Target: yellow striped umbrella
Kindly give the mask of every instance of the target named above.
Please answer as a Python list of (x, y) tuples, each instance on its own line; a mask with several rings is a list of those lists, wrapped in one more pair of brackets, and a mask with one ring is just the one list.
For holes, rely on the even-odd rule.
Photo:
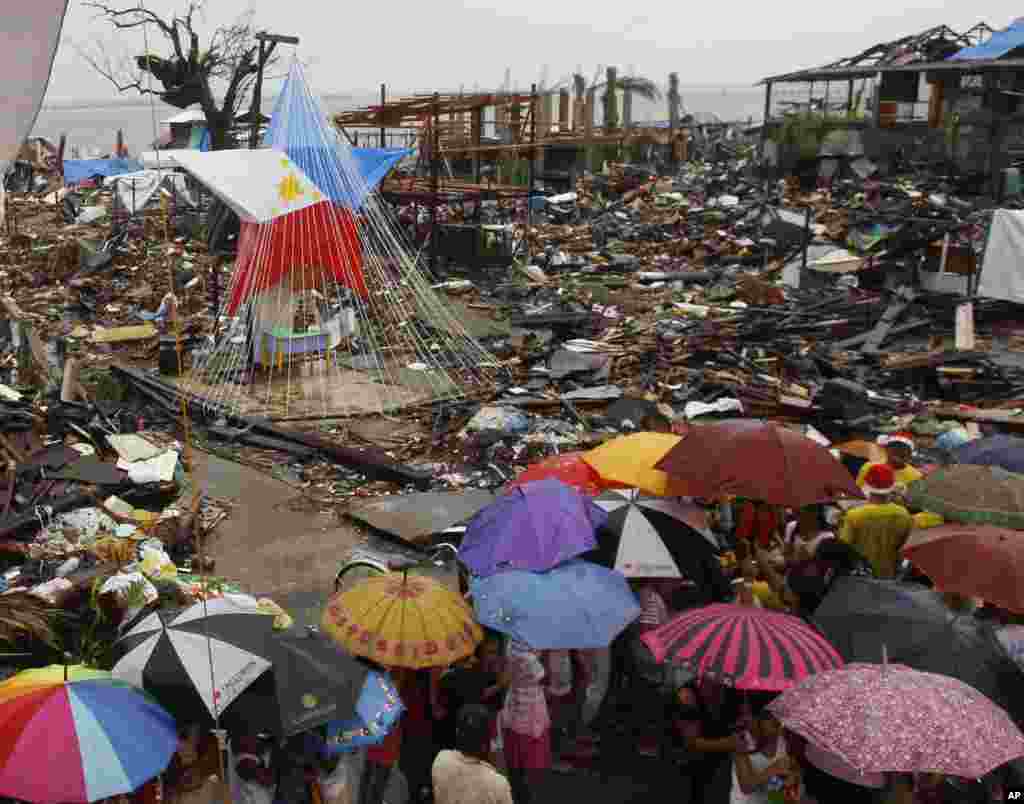
[(472, 654), (484, 635), (470, 607), (461, 596), (431, 578), (392, 572), (366, 579), (331, 598), (324, 612), (321, 623), (322, 630), (352, 654), (364, 657), (383, 666), (417, 669), (448, 666)]

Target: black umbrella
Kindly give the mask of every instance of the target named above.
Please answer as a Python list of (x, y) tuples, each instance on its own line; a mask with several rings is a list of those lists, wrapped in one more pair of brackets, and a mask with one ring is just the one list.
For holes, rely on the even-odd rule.
[(691, 503), (682, 503), (668, 498), (641, 495), (636, 489), (608, 490), (595, 498), (594, 503), (608, 513), (608, 524), (597, 533), (599, 547), (594, 556), (595, 560), (629, 577), (640, 578), (675, 578), (686, 577), (696, 581), (701, 573), (700, 566), (703, 560), (717, 552), (718, 543), (708, 527), (703, 509)]
[(287, 736), (335, 719), (351, 717), (368, 668), (325, 638), (294, 629), (274, 631), (274, 618), (240, 599), (220, 598), (177, 611), (160, 611), (149, 614), (123, 636), (116, 646), (119, 657), (112, 674), (145, 689), (181, 721), (208, 721), (219, 715), (223, 722), (244, 723), (248, 729)]
[(1024, 724), (1024, 697), (1019, 694), (1024, 675), (999, 642), (992, 627), (968, 615), (957, 614), (949, 609), (939, 592), (914, 584), (852, 576), (838, 578), (813, 616), (814, 622), (848, 662), (881, 663), (885, 654), (890, 661), (923, 671), (949, 675), (971, 685), (1001, 706), (1020, 724)]

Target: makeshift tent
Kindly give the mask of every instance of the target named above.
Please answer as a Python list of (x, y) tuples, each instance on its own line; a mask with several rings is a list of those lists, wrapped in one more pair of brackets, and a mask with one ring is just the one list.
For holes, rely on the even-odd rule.
[(88, 159), (64, 160), (63, 167), (65, 184), (70, 185), (98, 177), (107, 178), (138, 171), (142, 169), (142, 165), (133, 159)]
[(978, 294), (984, 297), (1024, 304), (1024, 212), (997, 209), (994, 214), (979, 280)]
[(962, 61), (987, 60), (1002, 58), (1018, 48), (1024, 47), (1024, 18), (1019, 18), (1006, 28), (993, 34), (987, 41), (974, 46), (964, 48), (950, 56), (947, 60)]
[(469, 335), (460, 319), (436, 294), (408, 250), (403, 230), (374, 190), (408, 150), (351, 149), (331, 124), (295, 61), (279, 98), (265, 138), (265, 150), (205, 153), (173, 151), (173, 158), (228, 204), (241, 217), (238, 256), (222, 312), (228, 326), (200, 358), (189, 378), (190, 390), (219, 407), (258, 415), (332, 415), (389, 410), (434, 399), (458, 397), (466, 386), (483, 383), (500, 364)]
[[(48, 85), (68, 3), (64, 0), (37, 0), (29, 4), (7, 4), (0, 36), (0, 51), (3, 63), (0, 73), (0, 177), (4, 174), (34, 125)], [(3, 218), (2, 185), (0, 182), (0, 222)]]
[(193, 207), (197, 206), (197, 200), (187, 185), (185, 175), (171, 171), (141, 170), (107, 178), (104, 182), (105, 186), (113, 187), (121, 207), (133, 215), (145, 207), (161, 187), (188, 206)]

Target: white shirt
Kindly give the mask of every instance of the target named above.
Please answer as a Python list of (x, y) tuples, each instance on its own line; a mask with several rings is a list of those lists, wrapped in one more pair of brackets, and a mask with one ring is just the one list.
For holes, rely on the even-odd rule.
[(812, 539), (808, 541), (804, 541), (798, 534), (798, 523), (794, 521), (790, 523), (786, 526), (785, 537), (786, 544), (793, 543), (802, 546), (813, 556), (816, 551), (819, 544), (826, 540), (835, 538), (835, 534), (831, 531), (825, 530), (821, 531)]
[(439, 752), (432, 766), (432, 779), (435, 804), (513, 804), (510, 783), (488, 763), (452, 750), (444, 750)]

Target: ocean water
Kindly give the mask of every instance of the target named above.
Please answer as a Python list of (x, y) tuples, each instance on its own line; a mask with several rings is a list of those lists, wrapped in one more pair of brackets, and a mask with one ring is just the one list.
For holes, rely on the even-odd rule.
[[(108, 102), (94, 102), (78, 104), (44, 105), (37, 120), (33, 133), (57, 142), (62, 133), (68, 135), (68, 157), (77, 148), (83, 157), (113, 152), (118, 129), (123, 130), (128, 150), (134, 154), (147, 149), (166, 129), (161, 122), (179, 113), (178, 109), (156, 102), (151, 105), (148, 100), (127, 97)], [(685, 110), (702, 119), (713, 116), (728, 121), (760, 120), (763, 112), (763, 90), (758, 87), (742, 86), (696, 87), (682, 87), (680, 91)], [(364, 93), (325, 95), (322, 102), (330, 114), (375, 103), (379, 99)], [(668, 119), (665, 101), (655, 103), (634, 99), (634, 121)], [(264, 114), (272, 113), (274, 98), (268, 98), (263, 105)]]

